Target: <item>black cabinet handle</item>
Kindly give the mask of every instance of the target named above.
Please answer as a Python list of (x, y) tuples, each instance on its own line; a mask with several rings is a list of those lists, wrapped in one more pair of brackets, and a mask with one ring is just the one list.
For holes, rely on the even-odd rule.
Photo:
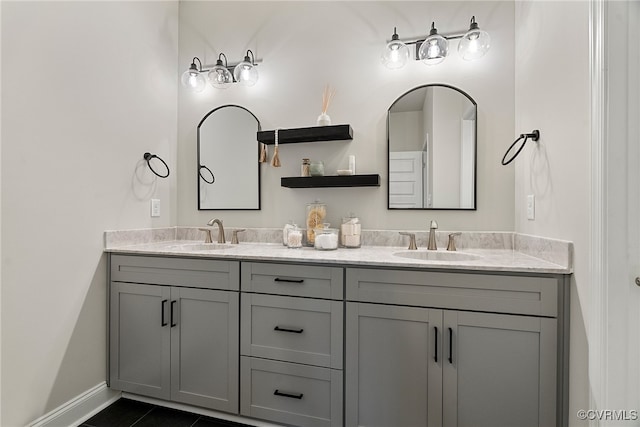
[(305, 281), (302, 279), (285, 279), (277, 277), (273, 279), (275, 282), (279, 282), (296, 283), (302, 283)]
[(287, 332), (300, 334), (305, 330), (302, 328), (296, 329), (283, 327), (277, 326), (275, 326), (274, 329), (276, 331)]
[(452, 351), (453, 343), (452, 345), (453, 339), (453, 332), (452, 328), (448, 328), (449, 334), (449, 356), (448, 360), (451, 365), (453, 362)]
[(165, 317), (165, 313), (166, 303), (169, 301), (165, 299), (166, 300), (162, 300), (161, 307), (161, 327), (163, 327), (167, 325), (167, 323)]
[(438, 328), (436, 327), (434, 327), (435, 333), (435, 337), (434, 346), (435, 350), (434, 355), (434, 360), (437, 364), (438, 362)]
[(276, 389), (273, 394), (276, 395), (291, 398), (298, 399), (302, 399), (303, 395), (303, 393), (296, 393), (282, 392), (277, 389)]
[(174, 300), (172, 301), (171, 302), (171, 311), (170, 315), (171, 319), (170, 321), (171, 323), (171, 327), (174, 327), (178, 325), (174, 322), (174, 309), (175, 305), (177, 302), (178, 301)]

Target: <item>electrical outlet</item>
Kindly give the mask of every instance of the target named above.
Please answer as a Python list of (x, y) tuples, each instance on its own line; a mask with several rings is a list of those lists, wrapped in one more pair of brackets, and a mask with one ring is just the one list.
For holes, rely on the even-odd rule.
[(151, 217), (160, 217), (160, 200), (158, 199), (151, 199)]
[(530, 220), (535, 220), (535, 196), (532, 194), (528, 195), (527, 196), (527, 219)]

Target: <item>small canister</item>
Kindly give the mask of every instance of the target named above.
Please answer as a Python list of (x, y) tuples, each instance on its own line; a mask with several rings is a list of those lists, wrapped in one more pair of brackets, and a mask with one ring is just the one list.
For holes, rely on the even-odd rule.
[(309, 172), (310, 170), (310, 176), (324, 176), (324, 164), (323, 162), (318, 160), (319, 161), (313, 161), (310, 163), (310, 167)]
[(326, 216), (326, 205), (316, 200), (315, 202), (307, 204), (306, 209), (306, 214), (307, 242), (308, 246), (314, 246), (316, 229), (322, 229)]
[(303, 158), (302, 160), (301, 171), (301, 175), (302, 177), (306, 177), (310, 176), (310, 159), (306, 158)]
[(344, 217), (341, 225), (340, 232), (340, 243), (341, 247), (350, 248), (361, 248), (361, 225), (358, 218), (353, 214), (348, 217)]
[(288, 232), (287, 239), (287, 247), (293, 249), (302, 247), (302, 243), (303, 239), (302, 231), (298, 227), (294, 225), (294, 227)]
[(283, 228), (283, 245), (286, 246), (288, 241), (287, 238), (289, 231), (295, 227), (295, 224), (290, 220)]
[(338, 230), (336, 229), (329, 228), (330, 224), (326, 223), (322, 229), (316, 229), (314, 248), (318, 250), (336, 250), (338, 247)]

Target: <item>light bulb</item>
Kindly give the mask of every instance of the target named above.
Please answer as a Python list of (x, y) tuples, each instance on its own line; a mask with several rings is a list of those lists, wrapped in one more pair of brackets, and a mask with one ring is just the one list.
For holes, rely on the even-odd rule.
[(182, 75), (182, 84), (188, 89), (193, 92), (200, 92), (204, 89), (205, 85), (205, 79), (199, 71), (195, 70), (190, 70), (185, 71)]
[(233, 78), (231, 74), (228, 69), (223, 66), (220, 60), (217, 61), (220, 63), (215, 66), (209, 71), (208, 76), (209, 83), (214, 87), (218, 89), (226, 89), (233, 82)]
[(461, 57), (466, 60), (474, 60), (480, 58), (486, 54), (490, 47), (490, 37), (488, 33), (480, 29), (475, 21), (475, 17), (472, 17), (469, 30), (460, 40), (458, 47), (458, 52)]
[(434, 65), (442, 62), (446, 57), (448, 53), (448, 40), (442, 36), (438, 34), (434, 22), (431, 27), (430, 34), (421, 45), (418, 54), (420, 60), (427, 65)]
[(237, 82), (245, 86), (251, 86), (255, 85), (258, 79), (258, 73), (256, 68), (250, 61), (248, 57), (245, 57), (245, 61), (244, 61), (237, 65), (234, 69), (234, 76)]
[(408, 61), (410, 54), (408, 46), (400, 40), (394, 27), (394, 34), (392, 35), (392, 39), (385, 47), (382, 54), (382, 62), (388, 69), (395, 69), (402, 68)]

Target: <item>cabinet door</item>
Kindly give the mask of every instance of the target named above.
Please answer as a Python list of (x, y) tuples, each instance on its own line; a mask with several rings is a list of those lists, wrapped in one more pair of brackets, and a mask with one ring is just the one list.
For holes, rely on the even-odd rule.
[(161, 286), (132, 284), (112, 282), (111, 286), (110, 323), (110, 386), (115, 389), (165, 399), (170, 398), (170, 345), (169, 312), (170, 288)]
[(172, 288), (171, 329), (172, 360), (171, 365), (171, 400), (238, 414), (239, 350), (239, 295), (235, 292), (185, 288)]
[(433, 309), (379, 305), (363, 303), (347, 303), (346, 314), (346, 401), (346, 426), (392, 427), (442, 426), (442, 311)]
[(556, 319), (467, 312), (463, 311), (444, 311), (445, 341), (443, 375), (444, 409), (444, 427), (505, 427), (534, 426), (547, 427), (556, 425)]

